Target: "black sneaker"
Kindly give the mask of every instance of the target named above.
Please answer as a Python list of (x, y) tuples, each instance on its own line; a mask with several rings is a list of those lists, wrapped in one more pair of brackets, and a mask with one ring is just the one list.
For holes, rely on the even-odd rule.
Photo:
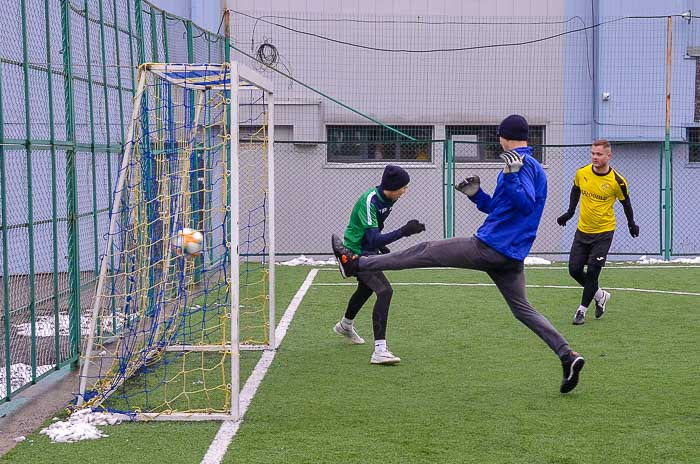
[(595, 303), (596, 306), (595, 315), (596, 318), (600, 318), (604, 315), (607, 302), (610, 300), (611, 294), (608, 292), (603, 290), (603, 296), (600, 300), (596, 300)]
[(332, 245), (333, 251), (338, 263), (341, 275), (345, 278), (357, 275), (359, 262), (359, 256), (355, 254), (344, 246), (342, 240), (334, 234), (332, 236)]
[(576, 313), (575, 313), (573, 321), (573, 325), (580, 325), (584, 324), (585, 314), (583, 310), (577, 309)]
[(584, 358), (575, 351), (571, 351), (562, 359), (563, 375), (563, 380), (560, 389), (560, 393), (567, 393), (573, 390), (577, 386), (579, 379), (579, 374), (584, 366), (585, 362)]

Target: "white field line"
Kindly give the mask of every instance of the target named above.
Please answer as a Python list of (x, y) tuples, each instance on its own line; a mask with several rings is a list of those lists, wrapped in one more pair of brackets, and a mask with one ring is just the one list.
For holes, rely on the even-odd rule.
[[(604, 268), (605, 271), (612, 270), (643, 269), (675, 269), (700, 268), (698, 265), (676, 265), (671, 264), (667, 265), (606, 265)], [(567, 266), (534, 265), (533, 265), (526, 265), (525, 270), (568, 270)], [(427, 267), (425, 268), (418, 268), (422, 270), (451, 270), (460, 269), (462, 268), (446, 267)], [(318, 270), (322, 271), (330, 271), (339, 272), (337, 266), (333, 268), (324, 268)]]
[[(236, 421), (225, 421), (221, 426), (202, 461), (202, 464), (219, 464), (223, 458), (231, 442), (242, 422), (244, 415), (275, 356), (276, 350), (264, 351), (253, 371), (240, 392), (240, 419)], [(275, 349), (279, 347), (294, 316), (296, 311), (318, 272), (318, 269), (311, 269), (305, 280), (290, 303), (285, 312), (275, 331), (276, 344)]]
[[(391, 286), (449, 286), (478, 287), (495, 287), (494, 283), (456, 283), (434, 282), (391, 282)], [(605, 286), (606, 290), (624, 291), (648, 293), (669, 294), (677, 295), (700, 296), (700, 293), (679, 291), (672, 291), (649, 289), (629, 288), (625, 287), (623, 288)], [(545, 285), (527, 284), (527, 288), (569, 289), (581, 290), (583, 288), (579, 286), (549, 285)], [(313, 286), (357, 286), (355, 282), (347, 283), (317, 283)]]

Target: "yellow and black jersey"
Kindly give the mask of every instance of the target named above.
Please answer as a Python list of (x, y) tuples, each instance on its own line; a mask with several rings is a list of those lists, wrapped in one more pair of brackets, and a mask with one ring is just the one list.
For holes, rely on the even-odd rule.
[(624, 201), (628, 196), (628, 185), (626, 179), (611, 167), (607, 174), (596, 174), (591, 163), (577, 170), (574, 179), (574, 185), (581, 190), (581, 205), (579, 217), (578, 228), (581, 232), (592, 234), (616, 230), (616, 221), (613, 207), (616, 200)]

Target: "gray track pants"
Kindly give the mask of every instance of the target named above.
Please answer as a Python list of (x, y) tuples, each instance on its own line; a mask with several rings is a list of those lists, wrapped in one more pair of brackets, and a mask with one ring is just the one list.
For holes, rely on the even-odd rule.
[(570, 350), (568, 343), (549, 321), (532, 307), (527, 300), (523, 262), (507, 258), (475, 237), (455, 238), (421, 243), (402, 251), (381, 255), (359, 257), (359, 271), (372, 271), (395, 270), (429, 267), (452, 267), (478, 270), (486, 272), (494, 282), (509, 306), (514, 316), (536, 334), (560, 357), (566, 355)]

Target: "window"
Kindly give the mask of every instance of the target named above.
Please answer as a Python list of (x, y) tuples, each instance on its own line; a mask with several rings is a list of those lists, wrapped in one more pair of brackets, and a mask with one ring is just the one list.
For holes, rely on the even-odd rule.
[[(263, 127), (262, 125), (239, 125), (239, 142), (257, 143), (264, 142), (267, 138), (267, 127)], [(275, 141), (289, 141), (293, 140), (293, 126), (289, 125), (275, 125), (274, 132)]]
[[(499, 143), (499, 139), (497, 133), (498, 126), (472, 125), (459, 125), (457, 126), (446, 126), (446, 139), (452, 139), (456, 142), (471, 142), (469, 143), (455, 143), (455, 162), (479, 162), (500, 161), (498, 155), (503, 151)], [(539, 125), (534, 126), (532, 124), (529, 128), (529, 145), (533, 146), (534, 150), (534, 156), (541, 164), (544, 159), (542, 146), (545, 139), (545, 126)]]
[(411, 141), (391, 130), (382, 126), (350, 125), (328, 125), (326, 129), (327, 133), (327, 161), (332, 162), (364, 162), (378, 160), (403, 160), (428, 162), (432, 161), (431, 146), (431, 141), (433, 134), (433, 126), (411, 126), (401, 125), (392, 127), (418, 140), (418, 142)]
[(690, 128), (687, 128), (687, 139), (689, 143), (689, 162), (694, 163), (700, 163), (700, 127), (694, 127)]

